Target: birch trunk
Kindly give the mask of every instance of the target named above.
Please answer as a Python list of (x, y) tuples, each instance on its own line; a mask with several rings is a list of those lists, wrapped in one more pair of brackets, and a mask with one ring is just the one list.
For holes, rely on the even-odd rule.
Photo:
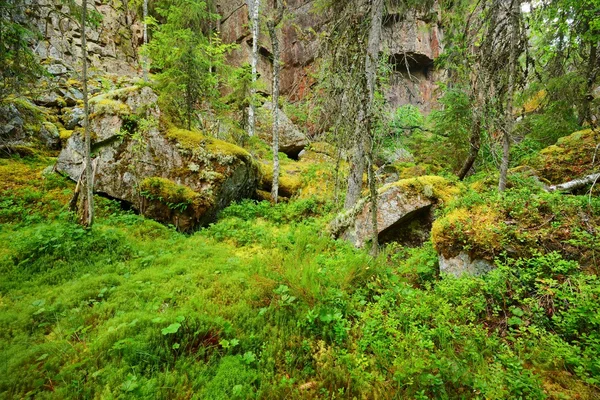
[(93, 189), (93, 181), (91, 159), (91, 140), (89, 126), (89, 107), (87, 81), (87, 54), (86, 31), (87, 9), (87, 0), (82, 0), (82, 7), (81, 35), (82, 49), (82, 61), (83, 65), (82, 72), (82, 78), (84, 110), (84, 129), (85, 151), (85, 175), (84, 198), (82, 203), (81, 218), (80, 218), (82, 225), (91, 228), (93, 224), (94, 214)]
[(255, 135), (255, 120), (256, 108), (255, 103), (257, 74), (258, 52), (259, 21), (259, 12), (260, 0), (247, 0), (252, 37), (252, 51), (251, 64), (252, 82), (250, 90), (250, 105), (248, 115), (248, 135), (252, 137)]
[(502, 145), (503, 143), (503, 154), (500, 169), (500, 176), (498, 189), (501, 193), (506, 189), (510, 152), (510, 137), (514, 123), (513, 108), (514, 88), (515, 84), (516, 58), (518, 42), (519, 17), (520, 9), (520, 5), (518, 0), (511, 0), (509, 11), (510, 47), (508, 84), (507, 91), (507, 97), (505, 113), (505, 127), (503, 130)]
[(371, 25), (369, 35), (367, 53), (365, 64), (368, 97), (367, 108), (367, 134), (365, 138), (365, 147), (367, 148), (368, 170), (368, 177), (371, 207), (372, 233), (372, 254), (377, 255), (379, 248), (378, 236), (377, 203), (377, 189), (375, 180), (374, 161), (375, 143), (373, 117), (377, 74), (377, 70), (379, 65), (379, 54), (381, 39), (382, 23), (384, 4), (384, 0), (373, 0), (371, 7)]
[[(148, 0), (144, 0), (143, 3), (143, 43), (145, 46), (148, 42), (147, 27), (147, 22), (146, 20), (148, 16)], [(148, 80), (148, 58), (145, 54), (142, 61), (143, 66), (143, 78), (146, 83)]]
[(273, 165), (273, 177), (271, 195), (273, 202), (277, 203), (278, 199), (279, 177), (280, 171), (278, 151), (279, 153), (279, 94), (280, 56), (279, 41), (277, 35), (276, 27), (280, 23), (283, 16), (283, 9), (279, 0), (275, 4), (275, 17), (268, 22), (268, 30), (272, 45), (273, 55), (273, 79), (272, 83), (273, 87), (272, 93), (273, 109), (273, 128), (272, 137)]

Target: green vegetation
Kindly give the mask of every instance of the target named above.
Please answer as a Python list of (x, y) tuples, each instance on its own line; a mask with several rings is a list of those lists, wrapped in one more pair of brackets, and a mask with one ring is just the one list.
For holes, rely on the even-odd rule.
[[(5, 244), (0, 252), (0, 342), (2, 365), (0, 393), (9, 398), (85, 397), (106, 396), (134, 398), (259, 398), (346, 398), (374, 396), (408, 398), (595, 398), (600, 375), (598, 338), (598, 284), (596, 274), (554, 253), (531, 252), (524, 258), (498, 257), (497, 268), (485, 277), (438, 278), (436, 253), (431, 243), (411, 250), (391, 245), (376, 259), (344, 242), (333, 240), (322, 233), (331, 216), (332, 205), (309, 198), (276, 205), (247, 201), (224, 209), (217, 224), (188, 237), (160, 224), (120, 210), (114, 203), (99, 198), (99, 214), (93, 232), (75, 225), (65, 207), (74, 185), (54, 175), (40, 175), (50, 159), (4, 159), (0, 167), (3, 200), (0, 239)], [(533, 196), (515, 186), (490, 215), (510, 211), (512, 217), (536, 225), (546, 217), (517, 211), (546, 207), (561, 218), (539, 228), (558, 233), (575, 224), (566, 213), (581, 199), (537, 194), (537, 204), (520, 204)], [(485, 207), (491, 196), (474, 192), (451, 203), (441, 223), (463, 208)], [(147, 186), (175, 192), (178, 204), (187, 201), (186, 190), (154, 178)], [(581, 234), (572, 236), (572, 247), (597, 246), (598, 240)], [(597, 217), (600, 209), (595, 200), (593, 206)], [(433, 177), (432, 188), (440, 186)]]

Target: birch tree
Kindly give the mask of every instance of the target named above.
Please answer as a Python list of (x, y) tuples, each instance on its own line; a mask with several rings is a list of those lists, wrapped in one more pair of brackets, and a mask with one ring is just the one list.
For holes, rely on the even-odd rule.
[(82, 60), (82, 78), (84, 110), (84, 128), (85, 154), (84, 158), (85, 163), (84, 195), (82, 201), (83, 205), (80, 210), (80, 221), (82, 225), (91, 228), (93, 224), (94, 216), (93, 185), (93, 178), (91, 156), (91, 137), (89, 127), (89, 107), (87, 81), (87, 54), (86, 31), (87, 9), (87, 0), (82, 0), (81, 36)]
[(278, 154), (279, 150), (279, 101), (280, 71), (280, 49), (279, 40), (277, 36), (277, 27), (282, 21), (284, 10), (284, 6), (281, 0), (276, 0), (273, 12), (273, 17), (267, 21), (267, 26), (272, 45), (273, 57), (273, 62), (272, 99), (273, 105), (272, 109), (273, 113), (272, 141), (273, 163), (273, 179), (272, 184), (271, 197), (274, 203), (278, 202), (279, 179), (280, 168), (279, 167), (279, 158)]
[[(148, 16), (148, 0), (143, 0), (143, 44), (146, 45), (148, 44), (148, 24), (147, 20)], [(148, 80), (148, 66), (149, 62), (146, 54), (144, 54), (142, 60), (143, 66), (143, 78), (146, 83)]]
[(255, 103), (257, 74), (258, 52), (259, 21), (259, 16), (260, 0), (247, 0), (247, 4), (249, 13), (249, 19), (251, 27), (252, 43), (251, 68), (252, 78), (252, 85), (250, 91), (250, 96), (251, 100), (248, 115), (248, 135), (252, 137), (255, 135), (255, 122), (256, 108)]

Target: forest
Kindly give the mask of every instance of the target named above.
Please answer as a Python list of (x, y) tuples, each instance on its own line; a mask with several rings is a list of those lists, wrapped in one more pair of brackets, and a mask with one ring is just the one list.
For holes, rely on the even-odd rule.
[(0, 399), (600, 399), (600, 0), (0, 0)]

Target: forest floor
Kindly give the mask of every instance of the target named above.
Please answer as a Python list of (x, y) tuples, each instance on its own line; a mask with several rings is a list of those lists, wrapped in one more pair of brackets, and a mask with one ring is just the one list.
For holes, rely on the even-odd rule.
[(228, 207), (214, 225), (189, 235), (121, 209), (118, 203), (97, 196), (98, 215), (92, 231), (77, 226), (67, 207), (75, 185), (59, 175), (42, 173), (55, 159), (36, 156), (0, 160), (0, 398), (135, 398), (162, 399), (323, 398), (474, 398), (591, 399), (600, 397), (599, 283), (596, 275), (553, 253), (535, 255), (526, 260), (496, 259), (497, 268), (485, 277), (440, 277), (437, 269), (438, 257), (430, 240), (417, 249), (388, 245), (377, 258), (323, 233), (332, 216), (333, 205), (310, 198), (277, 205), (247, 201)]

